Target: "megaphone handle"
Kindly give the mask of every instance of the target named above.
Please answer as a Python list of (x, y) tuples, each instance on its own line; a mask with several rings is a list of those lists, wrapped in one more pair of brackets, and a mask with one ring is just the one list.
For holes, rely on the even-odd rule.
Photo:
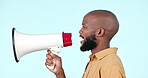
[[(60, 51), (60, 47), (59, 46), (56, 46), (48, 48), (53, 54), (58, 55), (58, 54)], [(48, 66), (46, 67), (52, 70), (54, 69), (55, 65), (55, 60), (53, 60), (53, 65), (51, 66), (46, 65)]]

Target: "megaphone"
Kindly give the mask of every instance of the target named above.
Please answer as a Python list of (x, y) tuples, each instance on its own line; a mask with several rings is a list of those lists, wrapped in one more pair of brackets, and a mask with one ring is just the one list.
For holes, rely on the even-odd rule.
[(37, 51), (42, 50), (49, 49), (56, 54), (56, 53), (60, 52), (60, 48), (70, 46), (72, 45), (72, 38), (71, 40), (72, 34), (70, 33), (64, 33), (64, 32), (56, 34), (37, 34), (39, 35), (35, 34), (36, 35), (30, 34), (24, 34), (17, 31), (16, 30), (14, 27), (12, 30), (12, 37), (13, 49), (16, 62), (19, 62), (20, 58), (26, 54)]

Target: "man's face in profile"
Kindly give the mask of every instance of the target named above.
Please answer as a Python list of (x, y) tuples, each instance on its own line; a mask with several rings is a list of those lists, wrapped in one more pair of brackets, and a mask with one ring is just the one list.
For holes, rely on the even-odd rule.
[(81, 51), (88, 51), (93, 49), (97, 46), (97, 42), (94, 41), (98, 40), (96, 38), (95, 31), (96, 33), (96, 27), (97, 23), (96, 25), (96, 20), (94, 16), (95, 15), (89, 14), (87, 15), (85, 15), (82, 22), (82, 27), (79, 32), (80, 33), (80, 37), (84, 40), (81, 41), (82, 46), (80, 48)]

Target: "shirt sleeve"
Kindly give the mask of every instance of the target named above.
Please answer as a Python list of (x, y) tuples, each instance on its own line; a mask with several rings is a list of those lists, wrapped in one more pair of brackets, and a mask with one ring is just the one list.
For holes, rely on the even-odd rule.
[(104, 68), (102, 68), (101, 73), (101, 78), (123, 78), (120, 70), (118, 66), (114, 65), (110, 66), (108, 66)]

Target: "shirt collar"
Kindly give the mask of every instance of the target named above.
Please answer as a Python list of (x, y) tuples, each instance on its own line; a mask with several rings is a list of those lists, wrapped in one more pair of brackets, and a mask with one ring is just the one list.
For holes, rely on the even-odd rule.
[(109, 48), (105, 49), (94, 54), (95, 55), (90, 55), (89, 57), (91, 60), (92, 61), (95, 59), (99, 59), (100, 60), (106, 56), (110, 54), (116, 54), (118, 49), (119, 48)]

